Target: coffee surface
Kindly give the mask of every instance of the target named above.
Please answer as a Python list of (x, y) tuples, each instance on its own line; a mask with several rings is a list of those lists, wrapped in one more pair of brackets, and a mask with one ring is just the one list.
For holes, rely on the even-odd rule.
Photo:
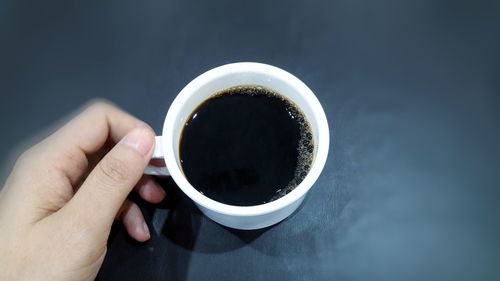
[(258, 205), (278, 199), (295, 188), (304, 178), (309, 170), (313, 157), (314, 145), (310, 126), (302, 113), (295, 104), (279, 94), (259, 86), (240, 86), (217, 92), (194, 110), (183, 128), (179, 150), (182, 169), (187, 179), (198, 191), (212, 199), (227, 204), (241, 206)]

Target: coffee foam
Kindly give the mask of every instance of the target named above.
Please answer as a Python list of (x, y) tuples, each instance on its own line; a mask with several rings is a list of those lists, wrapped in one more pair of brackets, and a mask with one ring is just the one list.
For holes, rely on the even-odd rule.
[(276, 200), (284, 196), (290, 192), (300, 184), (308, 174), (314, 158), (314, 141), (310, 124), (305, 118), (305, 115), (299, 107), (294, 102), (282, 95), (274, 91), (259, 85), (243, 85), (225, 89), (216, 93), (211, 97), (216, 97), (221, 95), (234, 94), (240, 94), (244, 93), (252, 96), (259, 95), (266, 95), (279, 98), (287, 104), (287, 110), (292, 119), (296, 120), (298, 122), (300, 130), (300, 139), (297, 149), (299, 153), (297, 165), (294, 178), (284, 187), (277, 189), (276, 194), (269, 200), (262, 203), (267, 203)]

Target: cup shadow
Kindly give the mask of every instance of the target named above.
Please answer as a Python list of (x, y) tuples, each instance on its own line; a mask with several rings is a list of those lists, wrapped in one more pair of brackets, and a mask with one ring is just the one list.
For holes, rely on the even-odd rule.
[[(158, 207), (169, 209), (168, 215), (165, 218), (161, 232), (167, 239), (176, 245), (192, 252), (209, 253), (219, 253), (231, 251), (244, 246), (250, 243), (266, 232), (269, 228), (254, 230), (239, 230), (230, 228), (219, 224), (204, 216), (191, 199), (186, 196), (177, 186), (171, 178), (161, 178), (157, 180), (165, 189), (168, 194), (166, 200)], [(231, 238), (229, 239), (220, 239), (222, 238)], [(230, 239), (234, 237), (238, 239)]]
[(120, 223), (114, 223), (108, 242), (108, 254), (96, 280), (187, 280), (191, 258), (198, 253), (222, 253), (232, 251), (242, 247), (247, 247), (274, 226), (256, 230), (238, 230), (223, 226), (204, 216), (189, 197), (184, 194), (170, 177), (158, 177), (157, 181), (164, 189), (167, 195), (164, 201), (156, 205), (152, 205), (144, 201), (136, 194), (130, 194), (130, 199), (139, 205), (151, 232), (151, 240), (145, 243), (140, 243), (130, 238)]
[(202, 215), (193, 202), (186, 196), (182, 192), (170, 177), (163, 178), (158, 178), (157, 180), (165, 190), (167, 194), (166, 199), (158, 205), (158, 209), (167, 209), (168, 213), (162, 219), (164, 220), (159, 222), (162, 225), (160, 233), (173, 243), (187, 250), (192, 251), (199, 233)]

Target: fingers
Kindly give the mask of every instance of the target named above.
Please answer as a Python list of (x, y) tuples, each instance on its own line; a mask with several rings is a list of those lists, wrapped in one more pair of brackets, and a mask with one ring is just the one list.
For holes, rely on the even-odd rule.
[(129, 200), (126, 200), (120, 210), (117, 218), (122, 221), (125, 227), (128, 234), (133, 238), (138, 241), (143, 242), (149, 240), (150, 236), (150, 232), (139, 207), (134, 203)]
[(114, 219), (127, 196), (142, 176), (144, 169), (148, 163), (151, 156), (154, 145), (154, 133), (148, 128), (144, 127), (135, 129), (128, 134), (101, 160), (90, 174), (70, 201), (64, 206), (62, 210), (70, 215), (78, 213), (78, 218), (82, 220), (82, 224), (102, 232), (101, 234), (107, 235)]
[(134, 189), (143, 199), (151, 203), (159, 203), (165, 198), (166, 194), (164, 190), (152, 177), (148, 176), (143, 176)]
[(87, 154), (97, 151), (101, 148), (108, 138), (116, 143), (124, 137), (133, 128), (146, 125), (145, 123), (132, 116), (109, 103), (105, 102), (96, 102), (91, 105), (75, 118), (59, 130), (51, 137), (54, 142), (62, 142), (76, 145), (80, 148)]
[(88, 165), (87, 156), (98, 151), (109, 141), (113, 144), (117, 142), (133, 129), (139, 127), (148, 127), (145, 123), (139, 120), (109, 103), (102, 102), (98, 102), (93, 104), (40, 144), (38, 160), (42, 161), (44, 164), (48, 163), (61, 172), (70, 180), (71, 184), (75, 184), (85, 172)]

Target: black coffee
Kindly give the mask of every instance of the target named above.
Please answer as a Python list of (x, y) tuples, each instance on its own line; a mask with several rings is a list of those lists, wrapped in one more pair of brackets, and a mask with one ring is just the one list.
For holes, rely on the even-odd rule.
[(242, 206), (258, 205), (278, 199), (288, 193), (302, 181), (308, 172), (313, 158), (314, 146), (310, 126), (301, 112), (294, 103), (277, 93), (259, 86), (240, 86), (218, 92), (195, 109), (189, 118), (183, 130), (179, 149), (182, 168), (187, 180), (200, 192), (212, 199), (226, 204)]

